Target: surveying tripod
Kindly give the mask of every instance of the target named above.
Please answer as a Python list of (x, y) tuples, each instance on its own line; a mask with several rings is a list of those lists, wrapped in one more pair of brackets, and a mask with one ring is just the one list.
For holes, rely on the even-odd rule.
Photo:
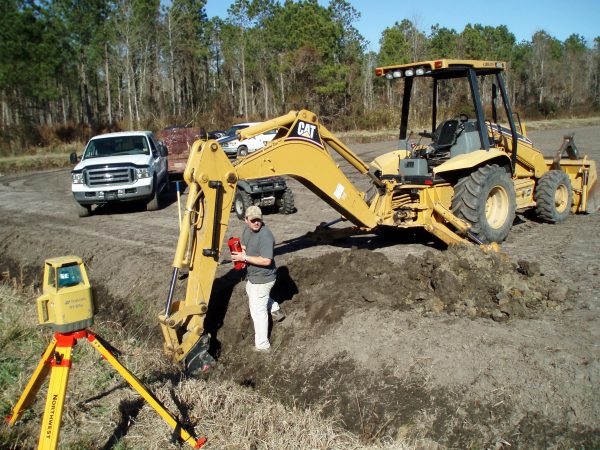
[(196, 438), (186, 431), (181, 425), (134, 375), (118, 361), (114, 355), (108, 350), (100, 337), (86, 329), (77, 331), (65, 333), (56, 332), (53, 339), (45, 351), (25, 389), (12, 411), (12, 415), (8, 419), (8, 423), (11, 427), (22, 415), (25, 409), (31, 405), (44, 380), (50, 371), (50, 379), (44, 415), (42, 421), (38, 449), (53, 450), (57, 448), (64, 402), (67, 389), (69, 372), (72, 364), (72, 350), (78, 340), (86, 338), (92, 345), (168, 424), (173, 430), (175, 437), (195, 448), (201, 448), (206, 442), (206, 438)]

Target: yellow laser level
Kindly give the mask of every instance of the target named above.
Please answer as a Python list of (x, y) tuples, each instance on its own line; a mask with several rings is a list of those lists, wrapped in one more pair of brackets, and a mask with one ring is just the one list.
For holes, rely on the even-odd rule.
[(79, 339), (89, 342), (98, 352), (143, 398), (165, 421), (173, 431), (172, 439), (188, 444), (193, 448), (201, 448), (207, 441), (205, 437), (198, 438), (193, 436), (127, 368), (121, 364), (111, 350), (112, 346), (96, 334), (85, 328), (93, 324), (93, 305), (90, 283), (82, 259), (76, 256), (66, 256), (45, 260), (43, 294), (36, 300), (40, 325), (49, 325), (55, 332), (52, 340), (46, 349), (28, 383), (7, 420), (9, 426), (14, 425), (21, 417), (25, 409), (32, 404), (45, 379), (50, 375), (44, 415), (42, 420), (38, 450), (56, 450), (58, 445), (63, 409), (71, 366), (74, 347)]
[(64, 333), (85, 329), (93, 324), (93, 304), (91, 286), (82, 259), (76, 256), (65, 256), (56, 258), (46, 259), (44, 267), (43, 294), (37, 300), (38, 318), (40, 325), (49, 325), (54, 331)]

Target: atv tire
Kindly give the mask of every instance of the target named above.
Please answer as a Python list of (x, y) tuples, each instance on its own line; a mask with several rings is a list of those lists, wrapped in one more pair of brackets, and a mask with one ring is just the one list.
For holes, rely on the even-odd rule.
[(515, 218), (516, 202), (516, 196), (513, 181), (505, 170), (494, 164), (483, 166), (468, 176), (461, 178), (455, 186), (451, 207), (454, 214), (471, 225), (471, 232), (478, 236), (481, 240), (487, 243), (495, 242), (500, 243), (507, 237)]
[(281, 195), (277, 197), (276, 202), (277, 207), (278, 205), (278, 213), (286, 215), (292, 214), (295, 210), (294, 203), (294, 198), (292, 190), (287, 187)]
[(551, 170), (542, 175), (535, 189), (536, 209), (536, 214), (543, 221), (551, 223), (559, 223), (564, 221), (569, 216), (573, 198), (573, 192), (569, 176), (564, 172), (560, 170)]
[(250, 194), (242, 190), (238, 189), (236, 192), (234, 200), (234, 210), (237, 216), (241, 220), (245, 220), (245, 213), (248, 207), (253, 206), (252, 198)]

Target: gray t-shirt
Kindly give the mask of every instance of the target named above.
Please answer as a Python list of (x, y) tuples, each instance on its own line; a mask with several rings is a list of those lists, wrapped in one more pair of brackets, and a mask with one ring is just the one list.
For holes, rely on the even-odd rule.
[(249, 281), (256, 284), (263, 284), (276, 280), (276, 267), (274, 257), (274, 248), (275, 240), (273, 235), (269, 228), (263, 223), (259, 231), (255, 232), (246, 226), (242, 233), (241, 244), (245, 246), (247, 256), (261, 256), (271, 260), (271, 264), (267, 267), (259, 266), (247, 264), (247, 273)]

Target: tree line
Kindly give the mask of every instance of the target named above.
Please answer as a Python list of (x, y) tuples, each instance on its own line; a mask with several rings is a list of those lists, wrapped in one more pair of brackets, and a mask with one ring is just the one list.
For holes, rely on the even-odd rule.
[(508, 61), (507, 81), (515, 109), (542, 116), (585, 114), (600, 109), (600, 36), (590, 44), (575, 32), (563, 42), (543, 31), (536, 32), (529, 41), (518, 42), (507, 27), (470, 24), (460, 31), (436, 25), (425, 31), (406, 18), (381, 31), (379, 52), (368, 51), (368, 44), (354, 25), (360, 15), (348, 0), (332, 0), (324, 7), (315, 0), (235, 0), (224, 18), (207, 18), (204, 0), (175, 0), (163, 3), (159, 0), (3, 0), (0, 4), (0, 127), (2, 145), (42, 138), (41, 129), (53, 128), (67, 140), (74, 129), (92, 132), (114, 128), (158, 128), (171, 123), (224, 127), (237, 120), (258, 120), (273, 117), (293, 109), (307, 107), (336, 128), (376, 128), (395, 124), (399, 93), (392, 93), (386, 81), (374, 76), (375, 66), (438, 58), (490, 59)]

